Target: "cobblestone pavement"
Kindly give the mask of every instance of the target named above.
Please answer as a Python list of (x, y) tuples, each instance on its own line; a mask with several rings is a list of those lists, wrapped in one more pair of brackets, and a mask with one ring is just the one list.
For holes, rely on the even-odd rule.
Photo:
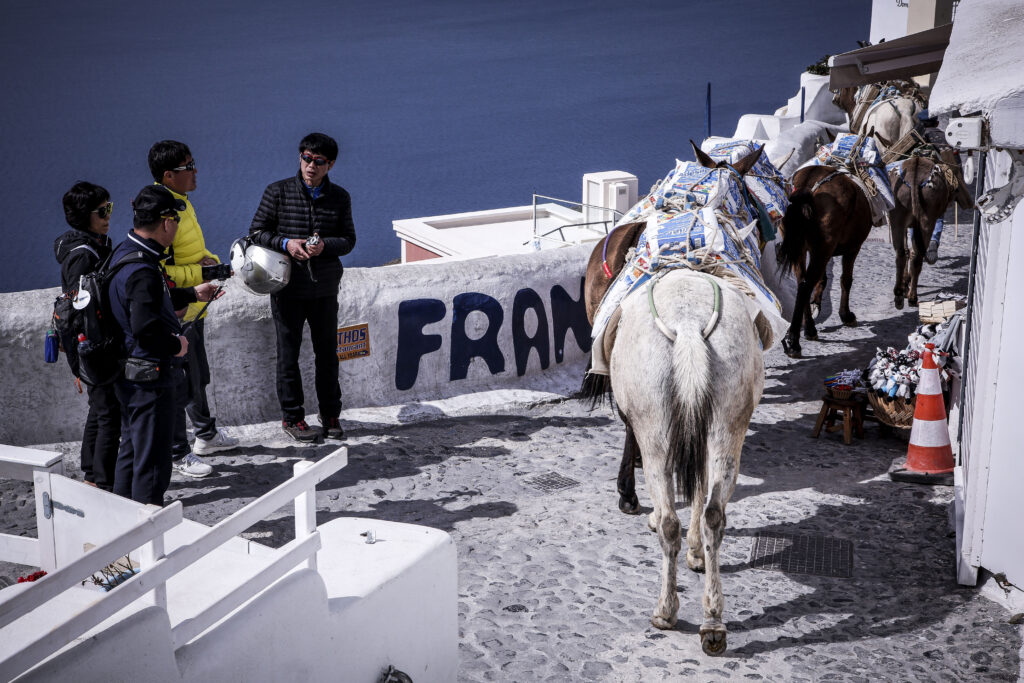
[[(681, 605), (676, 629), (660, 632), (648, 623), (657, 599), (661, 554), (656, 536), (647, 530), (645, 517), (618, 513), (615, 481), (624, 428), (607, 408), (592, 411), (580, 400), (501, 408), (485, 414), (388, 424), (359, 419), (357, 410), (342, 417), (349, 432), (350, 465), (322, 484), (317, 495), (320, 524), (338, 516), (364, 516), (431, 526), (451, 532), (459, 553), (460, 681), (545, 681), (768, 680), (777, 681), (1017, 680), (1020, 668), (1021, 627), (1009, 624), (1010, 612), (974, 589), (955, 584), (954, 540), (947, 520), (951, 488), (891, 483), (885, 473), (906, 453), (906, 433), (886, 436), (870, 424), (865, 438), (846, 447), (837, 432), (809, 438), (820, 403), (821, 378), (833, 371), (864, 366), (877, 346), (902, 345), (916, 322), (916, 308), (897, 312), (890, 304), (892, 253), (880, 231), (867, 243), (857, 263), (852, 304), (862, 323), (853, 329), (840, 326), (836, 314), (818, 329), (823, 341), (804, 343), (805, 358), (794, 362), (775, 350), (766, 355), (768, 382), (744, 448), (739, 484), (730, 505), (722, 559), (729, 650), (716, 659), (703, 655), (697, 634), (703, 577), (681, 566), (678, 580)], [(237, 429), (247, 447), (211, 459), (217, 474), (205, 480), (173, 480), (170, 497), (183, 501), (186, 517), (213, 524), (290, 476), (293, 462), (330, 453), (334, 446), (296, 447), (283, 440), (274, 423)], [(852, 542), (852, 577), (838, 578), (751, 568), (750, 553), (758, 533), (817, 535)], [(922, 299), (939, 290), (965, 292), (970, 228), (961, 224), (958, 243), (949, 225), (938, 264), (923, 271)], [(0, 485), (3, 531), (28, 530), (33, 525), (27, 489), (6, 482)], [(284, 511), (246, 534), (276, 547), (291, 539), (292, 517)], [(552, 472), (578, 482), (554, 493), (537, 489), (533, 479)], [(644, 512), (651, 510), (642, 485), (637, 488)], [(70, 459), (78, 444), (60, 445)]]

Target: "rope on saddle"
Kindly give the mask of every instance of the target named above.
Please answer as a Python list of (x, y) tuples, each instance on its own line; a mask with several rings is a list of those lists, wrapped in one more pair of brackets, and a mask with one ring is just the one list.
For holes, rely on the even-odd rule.
[[(941, 174), (947, 185), (951, 191), (955, 191), (959, 184), (956, 178), (955, 170), (949, 165), (942, 162), (933, 162), (933, 166), (929, 174), (924, 180), (919, 183), (919, 187), (924, 187), (929, 184), (937, 173)], [(905, 173), (905, 169), (900, 168), (898, 176), (902, 183), (910, 185), (906, 182)]]
[[(674, 343), (677, 338), (676, 333), (665, 325), (658, 312), (654, 301), (653, 292), (655, 283), (668, 271), (663, 270), (650, 279), (647, 286), (647, 298), (649, 310), (656, 325), (661, 333)], [(717, 326), (720, 318), (721, 308), (721, 288), (715, 277), (702, 272), (698, 273), (705, 278), (712, 286), (714, 294), (714, 303), (712, 313), (702, 332), (702, 338), (707, 339)]]
[(760, 243), (762, 248), (769, 241), (775, 239), (776, 235), (774, 226), (764, 206), (749, 189), (746, 184), (744, 177), (730, 164), (726, 165), (730, 171), (737, 176), (739, 184), (741, 188), (748, 207), (753, 207), (757, 217), (760, 233)]

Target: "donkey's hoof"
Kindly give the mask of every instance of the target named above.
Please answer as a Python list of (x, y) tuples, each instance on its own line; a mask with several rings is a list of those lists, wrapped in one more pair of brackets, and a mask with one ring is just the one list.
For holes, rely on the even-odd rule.
[(810, 341), (814, 341), (818, 340), (818, 335), (816, 327), (805, 328), (804, 335), (805, 339)]
[(699, 573), (704, 573), (705, 569), (705, 559), (703, 555), (696, 555), (693, 551), (688, 549), (686, 555), (686, 562), (688, 567), (693, 571)]
[(796, 340), (792, 339), (787, 335), (787, 336), (783, 338), (782, 343), (784, 352), (788, 357), (795, 358), (801, 358), (801, 349), (800, 345)]
[(858, 323), (857, 317), (852, 312), (848, 312), (846, 315), (840, 314), (840, 318), (844, 325), (849, 326), (856, 326)]
[(647, 527), (653, 532), (657, 532), (658, 519), (657, 519), (654, 510), (648, 515)]
[(675, 619), (673, 618), (670, 620), (655, 614), (651, 619), (652, 625), (658, 629), (667, 630), (674, 628), (675, 624)]
[(908, 304), (912, 307), (918, 307), (918, 301), (917, 297), (908, 297)]
[(629, 496), (631, 497), (620, 496), (618, 506), (621, 512), (627, 514), (634, 515), (639, 513), (639, 502), (636, 495)]
[(702, 648), (706, 655), (716, 656), (725, 652), (727, 645), (727, 632), (724, 625), (719, 624), (714, 626), (701, 626), (699, 632)]
[(896, 309), (901, 310), (904, 308), (904, 298), (897, 296), (894, 300), (894, 304)]

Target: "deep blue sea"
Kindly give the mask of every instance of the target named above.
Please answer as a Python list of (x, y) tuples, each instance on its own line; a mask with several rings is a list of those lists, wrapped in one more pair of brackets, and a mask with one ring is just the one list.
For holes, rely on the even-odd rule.
[(113, 1), (31, 3), (5, 2), (0, 30), (0, 150), (3, 206), (0, 292), (59, 285), (59, 270), (52, 253), (52, 240), (65, 229), (60, 197), (77, 179), (107, 186), (116, 205), (110, 234), (119, 241), (130, 227), (129, 199), (151, 179), (145, 159), (152, 142), (170, 137), (189, 144), (199, 167), (198, 188), (191, 196), (210, 248), (225, 258), (231, 242), (246, 233), (265, 185), (297, 171), (297, 142), (314, 129), (335, 136), (343, 150), (330, 178), (351, 192), (359, 243), (345, 264), (371, 267), (399, 257), (400, 246), (391, 224), (396, 219), (529, 204), (533, 192), (579, 200), (583, 173), (617, 169), (637, 174), (642, 192), (673, 167), (675, 157), (692, 158), (687, 139), (703, 137), (706, 82), (712, 82), (711, 134), (729, 135), (743, 113), (772, 113), (797, 91), (800, 71), (823, 56), (856, 49), (856, 40), (869, 37), (869, 0), (703, 0), (344, 0), (317, 2), (184, 0), (171, 3)]

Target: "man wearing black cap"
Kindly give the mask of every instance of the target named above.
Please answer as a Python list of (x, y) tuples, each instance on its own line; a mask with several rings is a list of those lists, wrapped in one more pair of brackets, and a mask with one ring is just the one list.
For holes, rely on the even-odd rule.
[(175, 416), (174, 386), (181, 371), (180, 358), (187, 353), (188, 345), (175, 312), (189, 303), (209, 300), (217, 289), (211, 282), (192, 288), (169, 288), (162, 265), (165, 249), (172, 244), (178, 227), (178, 212), (185, 210), (184, 203), (163, 186), (144, 187), (134, 199), (134, 228), (114, 250), (110, 262), (116, 270), (108, 286), (111, 313), (123, 332), (127, 356), (124, 377), (116, 386), (117, 397), (122, 406), (122, 438), (115, 471), (114, 492), (140, 502), (161, 505), (172, 474), (171, 447)]

